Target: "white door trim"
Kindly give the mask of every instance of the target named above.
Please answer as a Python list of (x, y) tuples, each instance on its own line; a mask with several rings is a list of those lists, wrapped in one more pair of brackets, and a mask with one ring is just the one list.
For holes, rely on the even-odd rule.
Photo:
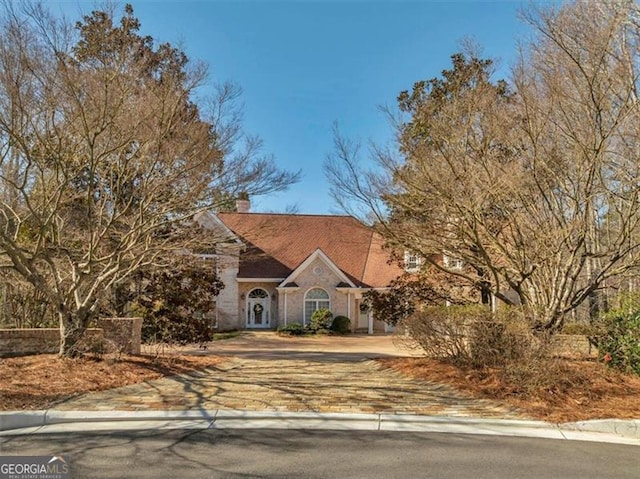
[[(271, 298), (268, 292), (262, 288), (255, 288), (247, 295), (246, 306), (246, 321), (245, 326), (248, 328), (262, 329), (263, 328), (271, 328)], [(266, 297), (251, 297), (251, 293), (258, 290), (264, 291), (266, 293)]]

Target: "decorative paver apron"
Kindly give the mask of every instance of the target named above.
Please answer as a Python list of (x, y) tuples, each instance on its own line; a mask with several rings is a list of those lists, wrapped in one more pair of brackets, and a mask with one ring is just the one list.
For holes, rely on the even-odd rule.
[(230, 358), (216, 367), (186, 375), (169, 377), (106, 391), (91, 393), (59, 403), (53, 407), (60, 410), (147, 410), (224, 409), (254, 411), (297, 411), (359, 413), (388, 413), (487, 418), (524, 418), (518, 411), (493, 401), (473, 399), (447, 386), (411, 378), (384, 367), (375, 361), (367, 359), (356, 361), (318, 361), (306, 359), (272, 359)]

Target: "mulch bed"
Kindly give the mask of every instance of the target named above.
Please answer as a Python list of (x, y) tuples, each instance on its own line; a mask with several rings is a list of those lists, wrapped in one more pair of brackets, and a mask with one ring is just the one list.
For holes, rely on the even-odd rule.
[(603, 364), (592, 360), (562, 360), (550, 381), (548, 376), (542, 380), (537, 388), (535, 382), (524, 389), (523, 384), (506, 377), (500, 369), (485, 368), (480, 370), (459, 368), (445, 362), (426, 358), (391, 358), (377, 360), (383, 365), (410, 376), (424, 380), (448, 384), (475, 397), (496, 400), (518, 408), (533, 418), (558, 423), (601, 418), (640, 419), (640, 376), (623, 374), (608, 368)]
[(46, 409), (65, 399), (89, 392), (110, 389), (164, 377), (205, 369), (220, 364), (224, 359), (213, 356), (202, 356), (170, 355), (157, 357), (152, 355), (108, 357), (85, 357), (69, 359), (50, 354), (0, 359), (0, 410), (25, 410)]

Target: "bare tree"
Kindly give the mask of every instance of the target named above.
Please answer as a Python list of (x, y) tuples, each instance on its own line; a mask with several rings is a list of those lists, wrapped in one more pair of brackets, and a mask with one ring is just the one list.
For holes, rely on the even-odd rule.
[[(492, 80), (492, 62), (463, 54), (453, 55), (453, 69), (444, 71), (442, 77), (415, 83), (413, 90), (399, 95), (400, 119), (396, 124), (399, 152), (373, 150), (380, 166), (375, 175), (348, 174), (359, 179), (353, 183), (344, 172), (358, 169), (354, 150), (340, 139), (327, 167), (337, 194), (359, 200), (375, 213), (376, 223), (393, 247), (415, 251), (444, 271), (481, 288), (489, 288), (494, 296), (509, 304), (521, 304), (529, 310), (538, 328), (557, 329), (567, 315), (608, 282), (640, 266), (640, 183), (640, 112), (637, 100), (640, 70), (640, 10), (635, 2), (619, 2), (578, 2), (530, 10), (523, 16), (536, 30), (531, 42), (523, 46), (510, 83)], [(465, 262), (466, 268), (451, 269), (433, 258), (437, 252)]]
[[(206, 78), (206, 67), (189, 62), (184, 53), (168, 44), (155, 45), (152, 38), (138, 35), (139, 23), (128, 4), (118, 24), (112, 12), (95, 11), (74, 26), (50, 15), (40, 3), (23, 3), (18, 7), (5, 2), (0, 28), (0, 267), (15, 271), (38, 289), (55, 306), (60, 320), (62, 356), (77, 354), (76, 345), (110, 289), (127, 280), (142, 267), (163, 261), (177, 251), (198, 248), (203, 237), (190, 225), (194, 213), (219, 206), (235, 191), (262, 194), (283, 189), (297, 179), (297, 175), (280, 171), (269, 158), (259, 158), (255, 145), (234, 156), (241, 129), (236, 117), (227, 110), (237, 97), (221, 93), (206, 116), (192, 99)], [(217, 238), (205, 237), (212, 244)]]

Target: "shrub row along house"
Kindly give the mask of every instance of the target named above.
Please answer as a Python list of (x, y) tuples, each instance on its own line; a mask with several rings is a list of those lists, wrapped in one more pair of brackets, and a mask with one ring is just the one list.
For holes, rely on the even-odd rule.
[(314, 311), (323, 308), (329, 309), (335, 316), (342, 315), (350, 318), (352, 331), (385, 331), (390, 328), (365, 308), (362, 293), (372, 289), (383, 289), (402, 272), (382, 247), (383, 238), (351, 216), (250, 213), (247, 200), (239, 201), (238, 213), (220, 213), (204, 212), (195, 218), (201, 226), (225, 237), (215, 254), (207, 255), (217, 262), (219, 276), (225, 286), (217, 298), (216, 319), (218, 329), (272, 329), (293, 323), (308, 324)]

